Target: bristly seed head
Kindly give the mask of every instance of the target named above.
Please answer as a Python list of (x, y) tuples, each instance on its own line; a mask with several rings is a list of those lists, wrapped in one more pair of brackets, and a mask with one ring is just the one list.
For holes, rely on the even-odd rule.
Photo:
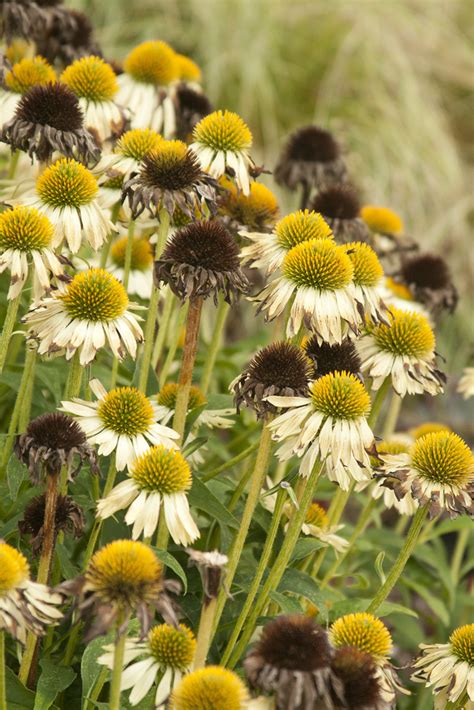
[(344, 646), (336, 650), (332, 664), (332, 668), (336, 675), (344, 683), (344, 696), (348, 707), (352, 710), (373, 707), (380, 698), (380, 685), (375, 664), (371, 655), (352, 646)]
[(231, 151), (238, 152), (250, 148), (252, 144), (252, 134), (242, 118), (235, 113), (225, 110), (226, 111), (218, 110), (206, 116), (195, 126), (192, 139), (196, 142), (209, 147), (216, 151)]
[(345, 372), (334, 372), (326, 375), (311, 383), (309, 390), (310, 398), (314, 408), (328, 416), (338, 419), (349, 420), (367, 416), (370, 411), (370, 396), (362, 383), (355, 375)]
[(201, 168), (197, 159), (193, 152), (188, 149), (185, 143), (175, 140), (169, 141), (161, 140), (152, 152), (144, 156), (140, 172), (142, 182), (149, 187), (172, 191), (185, 189), (192, 186), (201, 175)]
[(373, 287), (377, 286), (380, 282), (383, 276), (383, 269), (375, 252), (369, 245), (364, 242), (351, 242), (343, 246), (345, 249), (354, 267), (353, 281), (357, 286)]
[(467, 624), (454, 630), (449, 639), (453, 652), (457, 657), (461, 661), (468, 664), (470, 668), (474, 667), (474, 624)]
[(282, 272), (285, 277), (299, 286), (320, 290), (336, 290), (347, 286), (351, 281), (354, 270), (351, 262), (343, 248), (339, 246), (331, 239), (314, 239), (302, 243), (292, 248), (285, 256), (282, 265)]
[(355, 219), (359, 216), (361, 206), (356, 191), (351, 186), (343, 184), (329, 187), (319, 193), (313, 201), (312, 206), (313, 210), (320, 213), (325, 217), (332, 219), (350, 220)]
[(105, 62), (102, 58), (95, 56), (87, 56), (79, 59), (68, 66), (61, 75), (61, 81), (69, 87), (77, 96), (82, 97), (92, 102), (103, 102), (112, 100), (118, 90), (118, 86), (115, 73), (110, 65)]
[(97, 414), (106, 427), (119, 434), (132, 437), (146, 432), (154, 420), (154, 410), (148, 398), (141, 391), (134, 387), (118, 387), (108, 392), (99, 404)]
[[(19, 522), (18, 526), (21, 536), (31, 535), (30, 544), (34, 553), (38, 553), (43, 543), (44, 535), (45, 499), (45, 493), (34, 498), (29, 502), (24, 511), (23, 520)], [(62, 532), (70, 533), (77, 537), (81, 535), (84, 529), (85, 520), (82, 510), (70, 496), (59, 495), (57, 499), (55, 518), (55, 534)]]
[(381, 620), (369, 613), (364, 612), (360, 612), (343, 616), (334, 622), (329, 631), (330, 640), (338, 648), (342, 646), (351, 646), (355, 647), (359, 650), (370, 654), (374, 660), (379, 661), (383, 660), (390, 654), (392, 647), (392, 640), (389, 632)]
[(151, 447), (148, 451), (136, 460), (132, 467), (131, 476), (141, 489), (166, 495), (188, 491), (192, 483), (192, 474), (189, 464), (179, 451), (159, 445)]
[(304, 522), (309, 525), (313, 525), (324, 530), (330, 526), (330, 521), (325, 509), (321, 505), (315, 501), (313, 501), (307, 511)]
[(421, 313), (398, 310), (392, 307), (387, 314), (389, 325), (381, 324), (377, 326), (371, 331), (379, 348), (390, 353), (418, 358), (428, 355), (434, 351), (435, 345), (435, 337), (432, 329), (426, 317)]
[(182, 672), (186, 671), (192, 664), (194, 657), (196, 645), (196, 640), (191, 630), (183, 624), (176, 628), (168, 624), (160, 624), (152, 628), (148, 635), (148, 643), (151, 653), (157, 662), (162, 666), (175, 669)]
[(416, 469), (421, 478), (444, 485), (464, 488), (470, 482), (474, 482), (474, 458), (469, 448), (462, 438), (452, 432), (441, 431), (425, 435), (416, 440), (411, 452), (412, 467)]
[(25, 557), (18, 551), (0, 539), (0, 598), (13, 590), (29, 578), (29, 565)]
[(340, 372), (344, 371), (356, 375), (360, 374), (362, 364), (356, 348), (354, 344), (351, 340), (347, 339), (340, 344), (329, 345), (327, 342), (319, 343), (317, 336), (312, 336), (304, 343), (303, 348), (307, 356), (314, 363), (314, 377), (318, 378), (333, 372)]
[(251, 229), (259, 230), (271, 227), (274, 223), (277, 217), (279, 209), (276, 197), (266, 186), (258, 182), (251, 182), (248, 196), (241, 192), (237, 187), (227, 176), (223, 175), (218, 182), (226, 190), (221, 198), (220, 213), (234, 220), (239, 224)]
[(43, 202), (54, 207), (73, 207), (77, 209), (90, 203), (98, 192), (98, 184), (91, 172), (80, 163), (72, 159), (61, 159), (45, 169), (36, 182), (36, 189)]
[(56, 81), (55, 83), (34, 86), (23, 95), (16, 108), (15, 118), (28, 123), (51, 127), (59, 131), (68, 132), (77, 131), (83, 128), (83, 114), (77, 97), (68, 87)]
[(243, 710), (247, 707), (248, 693), (243, 683), (237, 675), (228, 669), (218, 666), (208, 666), (194, 671), (184, 676), (181, 682), (173, 691), (170, 704), (170, 710)]
[(76, 319), (94, 322), (110, 322), (123, 314), (129, 303), (127, 294), (122, 284), (112, 275), (103, 269), (94, 268), (76, 275), (68, 285), (65, 292), (58, 294), (57, 298), (61, 300), (71, 317)]
[(438, 290), (448, 287), (451, 282), (450, 272), (447, 263), (442, 257), (432, 254), (427, 254), (418, 255), (407, 261), (402, 265), (402, 276), (404, 281), (409, 285), (414, 285), (420, 288), (426, 288), (434, 290)]
[[(144, 271), (150, 268), (153, 262), (153, 253), (151, 245), (149, 241), (146, 237), (137, 237), (132, 240), (131, 257), (131, 261), (130, 266), (131, 270)], [(128, 241), (128, 236), (126, 235), (113, 242), (110, 252), (110, 256), (113, 263), (117, 266), (124, 268), (125, 264)]]
[(137, 82), (159, 86), (166, 86), (175, 80), (179, 78), (179, 65), (176, 54), (172, 48), (166, 43), (162, 41), (145, 41), (136, 47), (129, 53), (124, 62), (124, 70), (134, 78)]
[(39, 251), (50, 246), (54, 233), (54, 228), (47, 217), (34, 208), (18, 205), (11, 209), (6, 210), (0, 214), (0, 250), (13, 249), (28, 253), (35, 249)]
[(316, 239), (331, 239), (333, 236), (332, 231), (321, 215), (313, 211), (305, 210), (299, 210), (286, 216), (279, 221), (275, 227), (275, 232), (278, 244), (282, 247), (288, 250), (300, 243)]
[(19, 94), (24, 94), (37, 85), (44, 85), (56, 82), (56, 76), (53, 68), (42, 56), (36, 56), (32, 58), (25, 58), (13, 65), (12, 69), (6, 72), (4, 80), (6, 86), (13, 92)]
[(149, 153), (155, 150), (160, 144), (164, 140), (160, 134), (148, 128), (138, 129), (129, 130), (120, 137), (115, 146), (113, 152), (124, 156), (132, 158), (139, 162)]
[[(176, 404), (176, 399), (179, 387), (177, 383), (166, 383), (156, 396), (158, 404), (166, 407), (174, 411)], [(190, 389), (188, 407), (188, 411), (203, 405), (207, 402), (206, 398), (202, 391), (196, 386), (192, 385)]]
[(360, 216), (371, 230), (376, 233), (399, 235), (403, 230), (404, 226), (402, 221), (398, 214), (388, 208), (370, 205), (366, 205), (360, 209)]
[(41, 448), (52, 450), (63, 450), (67, 453), (74, 449), (78, 448), (86, 443), (86, 435), (77, 422), (67, 414), (59, 412), (53, 412), (41, 415), (30, 421), (26, 430), (26, 436), (30, 438), (30, 447)]
[(290, 135), (285, 149), (286, 155), (288, 160), (308, 162), (320, 162), (324, 163), (336, 160), (340, 154), (340, 147), (330, 132), (316, 126), (311, 125), (300, 128)]

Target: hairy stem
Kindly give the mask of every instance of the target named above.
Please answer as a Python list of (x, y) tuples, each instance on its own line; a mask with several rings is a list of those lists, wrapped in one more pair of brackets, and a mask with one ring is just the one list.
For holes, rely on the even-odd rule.
[(222, 294), (217, 311), (212, 337), (207, 350), (205, 363), (201, 379), (200, 388), (205, 395), (208, 390), (211, 378), (221, 343), (227, 317), (231, 306), (225, 301)]
[(179, 434), (182, 442), (184, 433), (187, 414), (190, 390), (192, 382), (193, 371), (198, 344), (199, 330), (203, 299), (199, 297), (189, 302), (189, 308), (187, 318), (185, 339), (183, 351), (183, 358), (178, 383), (178, 389), (176, 399), (175, 412), (173, 422), (173, 427)]
[(16, 322), (19, 307), (21, 299), (21, 292), (14, 298), (7, 301), (7, 309), (0, 338), (0, 375), (3, 370), (7, 355), (12, 332)]

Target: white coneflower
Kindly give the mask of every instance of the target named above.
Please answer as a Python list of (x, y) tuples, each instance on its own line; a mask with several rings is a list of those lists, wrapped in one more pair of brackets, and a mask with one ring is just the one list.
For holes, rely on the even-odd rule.
[(242, 190), (244, 194), (249, 194), (249, 170), (253, 164), (248, 152), (252, 144), (252, 134), (242, 118), (233, 112), (218, 110), (204, 117), (195, 127), (193, 133), (193, 141), (190, 146), (191, 150), (197, 155), (203, 169), (207, 171), (215, 178), (219, 178), (230, 168), (237, 184)]
[(381, 297), (381, 288), (383, 281), (383, 269), (375, 252), (366, 242), (349, 242), (345, 248), (354, 268), (353, 279), (354, 297), (359, 305), (361, 324), (365, 322), (367, 318), (375, 322), (384, 320), (384, 314), (387, 309)]
[(280, 460), (288, 460), (294, 455), (301, 458), (300, 474), (305, 477), (309, 476), (317, 460), (321, 459), (325, 464), (325, 469), (330, 480), (337, 481), (343, 490), (347, 490), (352, 480), (363, 481), (371, 478), (371, 466), (368, 451), (374, 447), (374, 437), (366, 418), (370, 410), (370, 398), (363, 384), (355, 375), (345, 372), (334, 372), (324, 376), (309, 384), (308, 397), (268, 397), (268, 401), (275, 406), (288, 409), (285, 413), (277, 417), (268, 425), (273, 434), (274, 439), (282, 443), (276, 454)]
[(41, 214), (33, 208), (18, 206), (0, 213), (0, 273), (8, 269), (11, 275), (8, 299), (13, 299), (18, 296), (25, 285), (30, 267), (34, 265), (33, 290), (33, 296), (35, 301), (51, 288), (50, 272), (54, 277), (60, 277), (65, 273), (62, 263), (51, 248), (54, 233), (54, 229), (47, 217)]
[(252, 241), (252, 245), (243, 247), (241, 251), (242, 260), (255, 268), (262, 268), (269, 274), (281, 266), (284, 258), (291, 248), (303, 242), (315, 239), (332, 239), (332, 231), (322, 217), (318, 213), (307, 210), (300, 210), (286, 216), (279, 221), (271, 233), (240, 231), (241, 235)]
[(88, 56), (76, 60), (65, 69), (60, 78), (62, 82), (68, 86), (79, 99), (79, 103), (84, 113), (84, 123), (86, 128), (100, 139), (100, 143), (112, 136), (121, 132), (125, 124), (125, 111), (114, 102), (119, 88), (113, 68), (98, 56)]
[(188, 673), (175, 688), (170, 699), (170, 710), (196, 710), (200, 708), (212, 710), (250, 710), (251, 703), (247, 689), (237, 674), (221, 666), (208, 666)]
[[(161, 624), (153, 627), (144, 641), (137, 638), (127, 638), (125, 645), (121, 690), (130, 690), (129, 701), (132, 706), (137, 705), (146, 695), (157, 680), (157, 686), (154, 698), (154, 708), (163, 707), (173, 689), (190, 670), (194, 657), (196, 642), (193, 634), (189, 628), (182, 624), (177, 628), (167, 624)], [(112, 669), (114, 658), (114, 645), (104, 647), (105, 653), (97, 659), (99, 663)]]
[(77, 399), (62, 402), (62, 409), (74, 417), (86, 434), (88, 441), (99, 446), (98, 451), (99, 455), (107, 456), (114, 451), (116, 452), (116, 466), (119, 471), (126, 467), (130, 468), (136, 459), (146, 452), (153, 445), (162, 444), (170, 448), (176, 447), (175, 441), (179, 438), (177, 433), (172, 429), (163, 425), (158, 422), (157, 405), (135, 387), (119, 387), (107, 392), (98, 379), (90, 381), (90, 388), (97, 398), (95, 402)]
[(54, 225), (55, 231), (53, 246), (57, 247), (65, 240), (72, 253), (78, 252), (81, 247), (83, 238), (96, 250), (100, 248), (111, 231), (115, 231), (115, 227), (97, 201), (98, 184), (91, 172), (80, 163), (72, 159), (61, 159), (43, 171), (37, 180), (34, 195), (29, 197), (25, 195), (22, 201), (44, 213)]
[(18, 551), (0, 539), (0, 630), (4, 629), (20, 642), (25, 644), (27, 630), (39, 636), (47, 632), (49, 626), (59, 623), (63, 615), (57, 607), (63, 602), (63, 596), (42, 584), (36, 583), (30, 580), (30, 569), (27, 559)]
[(117, 97), (117, 102), (131, 110), (131, 128), (150, 128), (161, 133), (166, 137), (172, 137), (174, 133), (176, 124), (174, 107), (170, 92), (171, 85), (179, 78), (179, 64), (176, 53), (169, 45), (162, 41), (146, 41), (136, 47), (129, 53), (124, 62), (124, 73), (118, 77), (119, 91)]
[[(474, 624), (467, 624), (454, 630), (449, 638), (449, 642), (444, 644), (420, 644), (421, 654), (414, 664), (415, 672), (412, 676), (412, 680), (425, 683), (426, 687), (431, 688), (434, 695), (434, 710), (444, 710), (450, 702), (468, 710), (474, 708)], [(456, 704), (461, 701), (460, 705)]]
[(272, 228), (278, 218), (279, 210), (277, 199), (273, 192), (260, 182), (251, 182), (249, 195), (244, 195), (230, 179), (224, 175), (219, 180), (220, 186), (224, 188), (224, 192), (220, 195), (218, 215), (229, 223), (237, 230), (243, 227), (250, 230), (258, 230), (258, 233)]
[(291, 249), (284, 258), (281, 267), (282, 275), (269, 283), (255, 299), (260, 302), (258, 311), (265, 310), (267, 318), (271, 320), (283, 312), (294, 295), (286, 332), (288, 338), (295, 336), (303, 324), (317, 336), (319, 340), (330, 344), (341, 343), (345, 338), (349, 328), (356, 332), (359, 316), (356, 312), (356, 302), (354, 298), (352, 280), (354, 269), (349, 257), (342, 246), (337, 246), (332, 239), (313, 239), (301, 243)]
[(115, 277), (102, 269), (92, 268), (75, 276), (66, 287), (41, 300), (36, 307), (30, 310), (24, 319), (28, 326), (29, 337), (39, 341), (38, 354), (50, 354), (65, 350), (68, 361), (79, 349), (81, 365), (86, 365), (93, 360), (98, 350), (107, 344), (117, 358), (123, 359), (127, 352), (135, 359), (137, 348), (137, 344), (143, 340), (143, 334), (136, 317), (131, 311), (141, 307), (129, 302), (124, 286)]
[(18, 104), (22, 96), (34, 86), (56, 82), (56, 75), (52, 66), (41, 56), (36, 56), (32, 58), (23, 58), (5, 73), (4, 82), (4, 89), (0, 89), (0, 127), (12, 119)]
[[(402, 515), (413, 515), (416, 511), (418, 506), (414, 500), (408, 496), (399, 499), (394, 491), (384, 485), (380, 479), (376, 479), (371, 486), (370, 491), (370, 495), (377, 500), (383, 497), (383, 502), (386, 509), (395, 508)], [(375, 469), (380, 466), (386, 456), (392, 456), (407, 453), (411, 444), (410, 437), (402, 437), (398, 438), (394, 437), (387, 441), (377, 442), (377, 453), (379, 458), (373, 458), (373, 465)], [(366, 490), (366, 483), (356, 486), (356, 491)]]
[(458, 435), (448, 431), (437, 431), (418, 438), (407, 453), (381, 455), (383, 472), (378, 475), (384, 485), (392, 489), (399, 500), (417, 506), (429, 506), (430, 518), (446, 510), (451, 517), (464, 514), (473, 515), (474, 475), (474, 458), (468, 446)]
[(356, 343), (362, 362), (362, 372), (373, 379), (372, 389), (377, 390), (389, 376), (394, 389), (402, 398), (407, 394), (421, 394), (425, 392), (434, 395), (442, 393), (445, 377), (441, 371), (437, 369), (435, 361), (435, 336), (427, 320), (423, 315), (413, 312), (401, 311), (393, 307), (386, 314), (386, 322), (367, 329), (367, 333)]
[(94, 171), (98, 173), (102, 172), (106, 173), (105, 177), (107, 180), (107, 171), (112, 170), (116, 173), (120, 174), (124, 180), (130, 179), (131, 173), (139, 172), (141, 162), (146, 155), (154, 151), (163, 140), (162, 136), (155, 131), (148, 128), (140, 128), (127, 131), (117, 140), (112, 152), (103, 156)]
[(461, 393), (464, 399), (468, 399), (474, 396), (474, 367), (467, 367), (463, 369), (463, 373), (458, 383), (457, 388), (457, 392)]
[(151, 537), (156, 530), (161, 512), (164, 516), (167, 528), (176, 544), (189, 545), (201, 535), (190, 513), (187, 494), (192, 484), (192, 474), (189, 464), (178, 450), (159, 445), (150, 448), (132, 464), (129, 470), (129, 478), (115, 486), (106, 497), (98, 501), (98, 516), (103, 519), (115, 514), (119, 510), (126, 508), (125, 522), (129, 525), (133, 525), (132, 538), (136, 539), (143, 534), (145, 538)]

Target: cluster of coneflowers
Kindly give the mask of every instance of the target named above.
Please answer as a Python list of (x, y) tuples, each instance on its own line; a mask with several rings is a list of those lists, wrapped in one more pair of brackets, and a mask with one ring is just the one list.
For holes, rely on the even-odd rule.
[[(16, 460), (30, 472), (20, 516), (11, 505), (0, 505), (5, 540), (0, 541), (0, 710), (9, 708), (6, 664), (30, 689), (36, 686), (42, 653), (70, 666), (94, 639), (103, 639), (96, 678), (83, 700), (85, 708), (108, 696), (108, 707), (117, 710), (124, 695), (133, 706), (150, 697), (150, 706), (179, 710), (312, 709), (389, 710), (405, 690), (390, 659), (393, 648), (390, 632), (378, 616), (430, 520), (472, 514), (474, 459), (466, 443), (446, 426), (429, 422), (402, 434), (396, 428), (404, 397), (442, 395), (445, 377), (438, 363), (434, 331), (440, 318), (456, 306), (457, 294), (444, 258), (421, 252), (416, 242), (404, 235), (402, 220), (388, 208), (362, 204), (349, 177), (341, 147), (328, 131), (312, 125), (292, 133), (273, 171), (277, 183), (301, 194), (301, 208), (282, 217), (274, 194), (258, 179), (264, 170), (251, 159), (252, 135), (243, 118), (228, 110), (214, 110), (202, 89), (199, 66), (159, 39), (140, 43), (120, 64), (105, 60), (87, 18), (55, 2), (3, 1), (0, 20), (4, 41), (0, 96), (0, 150), (4, 164), (0, 220), (0, 269), (8, 286), (0, 348), (0, 370), (17, 372), (17, 396), (8, 418), (0, 464), (11, 490)], [(306, 613), (288, 613), (279, 587), (286, 572), (306, 573), (320, 589), (330, 588), (376, 512), (391, 509), (410, 521), (397, 560), (370, 599), (327, 620), (327, 610), (307, 607)], [(433, 690), (436, 707), (468, 708), (474, 701), (474, 624), (454, 628), (446, 644), (423, 645), (410, 674)], [(268, 322), (266, 342), (229, 385), (236, 407), (211, 407), (207, 401), (228, 323), (247, 297)], [(203, 496), (222, 506), (207, 481), (247, 460), (243, 479), (229, 478), (233, 497), (224, 501), (231, 514), (246, 491), (237, 526), (221, 539), (203, 515)], [(242, 407), (252, 409), (258, 423), (245, 420), (244, 441), (260, 426), (258, 443), (235, 455), (230, 444), (221, 466), (203, 475), (210, 454), (205, 442), (213, 436), (225, 448), (232, 440), (211, 430), (234, 428)], [(67, 361), (67, 380), (56, 407), (30, 420), (33, 399), (43, 386), (39, 367), (47, 362), (49, 377)], [(189, 613), (186, 590), (175, 578), (179, 549), (199, 571), (201, 603)], [(263, 543), (256, 550), (250, 585), (241, 593), (243, 551), (256, 544), (250, 525), (265, 519)], [(361, 490), (368, 500), (348, 539), (340, 522), (346, 505)], [(65, 539), (79, 539), (73, 564), (81, 573), (67, 580), (61, 574)], [(474, 393), (473, 369), (467, 368), (458, 389), (466, 398)], [(319, 499), (317, 487), (327, 482), (331, 503), (327, 510)], [(317, 542), (303, 557), (294, 557), (298, 544), (309, 538)], [(200, 349), (204, 362), (199, 388), (195, 383), (195, 361)], [(122, 521), (122, 538), (103, 525), (111, 518)], [(92, 510), (83, 510), (84, 490), (93, 497)], [(189, 493), (199, 485), (201, 500), (192, 505)], [(468, 535), (456, 553), (462, 561)]]

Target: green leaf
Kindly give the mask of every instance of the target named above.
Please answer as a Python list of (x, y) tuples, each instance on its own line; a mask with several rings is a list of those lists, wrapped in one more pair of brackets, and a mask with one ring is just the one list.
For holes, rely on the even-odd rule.
[(328, 614), (327, 602), (334, 598), (334, 592), (330, 590), (321, 590), (315, 580), (307, 574), (295, 569), (288, 569), (285, 573), (278, 587), (278, 592), (290, 592), (298, 596), (303, 596), (318, 607), (319, 612), (322, 619), (327, 620)]
[(207, 443), (208, 439), (207, 437), (197, 437), (191, 441), (183, 448), (182, 453), (183, 457), (188, 457), (197, 450)]
[(83, 697), (87, 698), (93, 689), (99, 676), (103, 670), (104, 666), (98, 664), (97, 660), (104, 652), (104, 646), (113, 642), (114, 632), (110, 632), (105, 636), (100, 637), (91, 641), (86, 647), (81, 660), (81, 668), (82, 690)]
[(298, 540), (294, 549), (292, 555), (290, 563), (307, 557), (320, 548), (324, 547), (324, 543), (317, 539), (313, 537), (303, 537)]
[(239, 527), (239, 522), (224, 506), (219, 500), (199, 478), (194, 477), (192, 487), (189, 496), (189, 501), (191, 505), (208, 514), (214, 520), (216, 520), (223, 525), (236, 529)]
[(33, 710), (48, 710), (52, 705), (57, 695), (69, 687), (76, 677), (76, 674), (71, 667), (59, 665), (47, 657), (40, 660), (40, 665), (42, 672), (38, 682)]
[(79, 570), (76, 566), (71, 563), (71, 554), (63, 544), (58, 544), (56, 548), (56, 553), (60, 564), (61, 570), (65, 579), (69, 579), (73, 578), (77, 575)]
[(32, 710), (35, 702), (35, 694), (24, 686), (10, 668), (6, 667), (5, 671), (6, 683), (6, 688), (7, 706), (8, 710)]
[(182, 567), (179, 563), (171, 554), (164, 550), (160, 550), (156, 548), (153, 548), (157, 556), (164, 565), (172, 570), (179, 577), (183, 584), (183, 594), (187, 594), (187, 577), (185, 572)]
[(301, 614), (303, 610), (300, 604), (293, 597), (289, 597), (274, 591), (270, 593), (270, 598), (279, 605), (281, 612), (285, 614)]
[(24, 464), (20, 462), (15, 454), (12, 454), (7, 465), (7, 476), (10, 498), (13, 502), (16, 501), (21, 484), (26, 478), (28, 474), (28, 470)]
[(439, 598), (434, 596), (424, 584), (419, 584), (406, 576), (401, 578), (401, 583), (402, 583), (415, 591), (423, 599), (445, 626), (449, 626), (450, 619), (450, 615), (444, 603)]
[[(383, 617), (389, 616), (393, 614), (401, 614), (417, 618), (419, 617), (418, 613), (412, 609), (400, 604), (386, 601), (382, 603), (377, 613), (378, 616)], [(367, 607), (370, 601), (366, 601)]]
[(375, 570), (382, 584), (384, 584), (386, 577), (383, 568), (383, 563), (385, 556), (385, 552), (381, 551), (377, 556), (374, 564)]

